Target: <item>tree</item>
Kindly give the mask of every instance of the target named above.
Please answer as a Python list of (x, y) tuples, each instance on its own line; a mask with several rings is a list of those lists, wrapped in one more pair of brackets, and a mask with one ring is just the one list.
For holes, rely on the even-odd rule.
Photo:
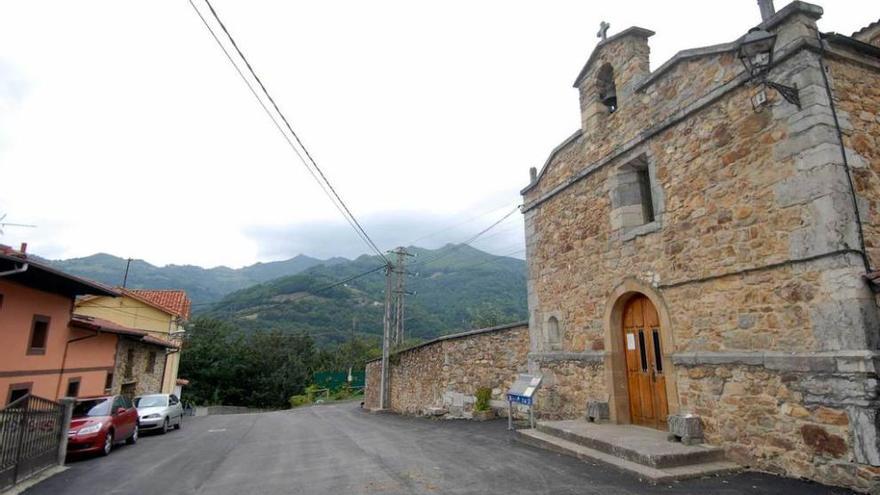
[(507, 317), (495, 306), (488, 303), (484, 303), (476, 307), (469, 309), (470, 319), (470, 326), (475, 329), (492, 327), (500, 325), (511, 320)]
[(278, 330), (261, 330), (245, 335), (240, 329), (226, 322), (197, 317), (189, 326), (182, 352), (180, 374), (190, 380), (187, 394), (193, 402), (204, 404), (224, 404), (266, 408), (285, 407), (290, 396), (301, 393), (310, 382), (316, 356), (314, 344), (311, 338), (301, 333), (289, 333)]

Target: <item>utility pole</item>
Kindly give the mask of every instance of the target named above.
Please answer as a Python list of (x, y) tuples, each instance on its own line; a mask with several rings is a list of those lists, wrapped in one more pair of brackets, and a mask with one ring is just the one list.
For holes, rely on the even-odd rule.
[[(389, 382), (390, 376), (389, 363), (390, 351), (392, 346), (396, 347), (403, 343), (404, 333), (404, 296), (408, 294), (405, 290), (405, 258), (415, 256), (406, 251), (404, 247), (399, 247), (389, 253), (396, 255), (396, 264), (389, 262), (385, 268), (386, 283), (385, 298), (385, 308), (383, 323), (383, 338), (380, 385), (380, 409), (386, 409), (390, 406), (389, 401)], [(392, 274), (396, 275), (396, 281), (392, 281)]]
[(348, 370), (347, 381), (350, 385), (353, 380), (352, 371), (353, 367), (354, 351), (354, 341), (356, 328), (357, 318), (356, 316), (352, 316), (352, 326), (350, 334), (349, 342), (348, 361)]
[(125, 267), (124, 277), (122, 285), (122, 288), (126, 288), (127, 280), (129, 272), (130, 265), (132, 260), (133, 259), (129, 257), (127, 260), (126, 269)]
[(389, 396), (388, 392), (389, 382), (389, 361), (391, 341), (392, 297), (392, 286), (391, 275), (394, 270), (394, 266), (389, 262), (385, 268), (386, 285), (385, 294), (385, 302), (383, 324), (383, 339), (381, 367), (379, 409), (383, 410), (389, 407), (388, 400)]
[(405, 279), (407, 274), (405, 268), (405, 263), (406, 257), (411, 257), (415, 255), (408, 253), (404, 247), (398, 247), (391, 253), (396, 255), (396, 263), (395, 272), (397, 276), (396, 280), (395, 299), (396, 308), (394, 338), (394, 345), (399, 346), (403, 345), (405, 338), (404, 312), (405, 298), (408, 294), (405, 289)]

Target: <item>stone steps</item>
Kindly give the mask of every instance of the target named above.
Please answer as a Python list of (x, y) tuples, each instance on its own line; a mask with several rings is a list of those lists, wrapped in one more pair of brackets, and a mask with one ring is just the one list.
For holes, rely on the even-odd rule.
[(704, 445), (687, 445), (668, 441), (666, 432), (640, 426), (590, 423), (582, 420), (562, 421), (540, 421), (535, 429), (518, 430), (515, 437), (518, 441), (584, 460), (603, 462), (641, 478), (655, 483), (730, 473), (741, 469), (737, 464), (727, 461), (721, 448)]
[[(608, 428), (601, 426), (597, 428), (577, 428), (579, 422), (543, 422), (538, 424), (537, 430), (607, 454), (644, 465), (657, 468), (665, 468), (720, 461), (725, 459), (724, 449), (703, 445), (688, 446), (670, 442), (666, 438), (666, 432), (636, 426), (616, 427)], [(566, 427), (573, 423), (575, 427)]]

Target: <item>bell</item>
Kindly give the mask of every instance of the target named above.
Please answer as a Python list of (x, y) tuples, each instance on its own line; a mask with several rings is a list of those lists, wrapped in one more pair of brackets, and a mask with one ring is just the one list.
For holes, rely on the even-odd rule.
[(616, 91), (612, 88), (606, 90), (608, 91), (600, 95), (600, 101), (612, 112), (616, 111), (617, 107), (617, 102)]

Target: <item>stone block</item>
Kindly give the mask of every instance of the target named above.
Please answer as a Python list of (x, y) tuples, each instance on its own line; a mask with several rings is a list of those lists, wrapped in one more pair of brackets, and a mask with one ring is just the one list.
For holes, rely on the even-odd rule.
[(686, 445), (695, 445), (703, 442), (703, 431), (701, 417), (691, 414), (674, 414), (668, 416), (667, 421), (669, 434), (668, 439), (674, 442), (680, 442)]
[(855, 407), (848, 410), (849, 421), (852, 430), (853, 446), (853, 453), (856, 462), (873, 466), (880, 466), (880, 413), (875, 407), (869, 408), (861, 408)]
[(866, 329), (877, 328), (877, 319), (876, 308), (871, 300), (853, 299), (846, 301), (830, 301), (819, 304), (812, 308), (811, 317), (813, 324), (813, 332), (820, 350), (865, 349), (872, 343)]
[(609, 404), (607, 401), (589, 400), (587, 402), (587, 420), (591, 422), (603, 422), (610, 419), (610, 411)]

